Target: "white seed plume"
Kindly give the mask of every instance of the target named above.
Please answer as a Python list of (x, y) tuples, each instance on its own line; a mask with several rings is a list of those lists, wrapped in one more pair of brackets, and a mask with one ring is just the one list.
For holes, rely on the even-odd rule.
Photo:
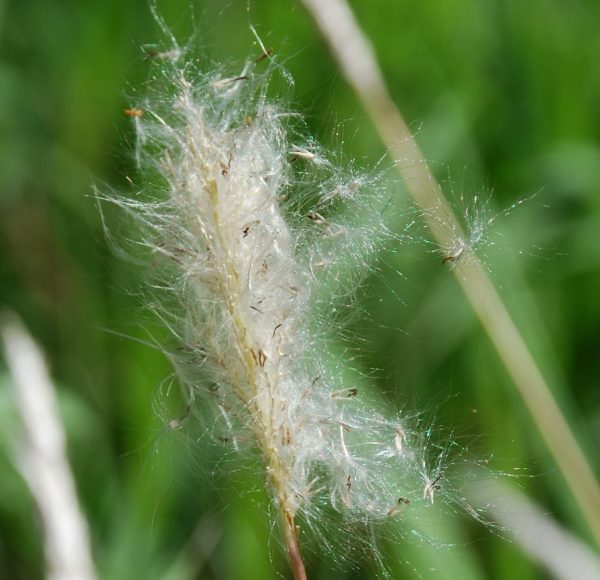
[(414, 503), (429, 504), (436, 499), (443, 473), (437, 461), (428, 469), (424, 437), (417, 437), (401, 419), (372, 410), (356, 385), (346, 383), (343, 366), (332, 361), (327, 342), (334, 308), (323, 300), (323, 288), (341, 296), (349, 296), (347, 288), (335, 288), (335, 282), (346, 286), (368, 273), (367, 258), (383, 240), (396, 240), (381, 223), (381, 210), (366, 191), (367, 178), (354, 172), (349, 177), (333, 167), (311, 141), (298, 143), (287, 126), (294, 117), (267, 103), (264, 77), (255, 79), (252, 63), (236, 76), (203, 75), (172, 63), (165, 74), (169, 85), (155, 100), (136, 105), (135, 122), (142, 168), (161, 177), (161, 198), (153, 202), (120, 201), (146, 229), (145, 244), (171, 264), (166, 286), (175, 294), (177, 323), (164, 318), (188, 354), (187, 364), (178, 363), (182, 380), (189, 389), (189, 405), (212, 405), (217, 419), (213, 433), (236, 449), (254, 447), (261, 452), (274, 501), (280, 513), (287, 546), (293, 561), (299, 515), (306, 524), (318, 526), (332, 506), (350, 522), (380, 522), (401, 514)]

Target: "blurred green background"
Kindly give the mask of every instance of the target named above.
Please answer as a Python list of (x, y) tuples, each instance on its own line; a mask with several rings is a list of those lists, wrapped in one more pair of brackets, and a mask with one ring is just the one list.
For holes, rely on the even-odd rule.
[[(92, 189), (130, 190), (127, 177), (134, 177), (131, 119), (122, 113), (134, 91), (142, 91), (149, 64), (142, 47), (163, 42), (146, 0), (2, 0), (0, 10), (0, 306), (18, 311), (46, 354), (58, 388), (79, 494), (89, 521), (100, 577), (112, 579), (266, 579), (288, 574), (265, 508), (265, 493), (247, 491), (261, 486), (261, 474), (224, 471), (219, 450), (206, 448), (193, 433), (166, 432), (164, 418), (178, 414), (177, 396), (159, 395), (170, 365), (157, 351), (133, 339), (148, 340), (145, 326), (160, 334), (142, 299), (145, 271), (116, 255), (106, 239)], [(524, 197), (529, 201), (493, 223), (481, 255), (549, 381), (598, 475), (600, 430), (600, 4), (595, 0), (427, 0), (355, 0), (351, 4), (375, 47), (391, 91), (446, 190), (452, 194), (458, 209), (485, 206), (491, 217)], [(364, 367), (376, 369), (374, 384), (391, 408), (424, 409), (480, 459), (493, 457), (493, 467), (511, 474), (525, 470), (519, 486), (578, 537), (591, 541), (577, 508), (505, 372), (439, 255), (418, 234), (382, 260), (382, 274), (369, 279), (359, 303), (369, 315), (349, 329), (360, 339)], [(180, 40), (193, 39), (194, 51), (211, 61), (235, 63), (261, 53), (249, 29), (250, 22), (296, 79), (290, 106), (305, 114), (309, 129), (320, 141), (336, 143), (332, 132), (341, 124), (345, 132), (344, 155), (367, 167), (386, 152), (299, 3), (276, 0), (235, 1), (176, 1), (158, 3), (160, 12)], [(542, 569), (524, 554), (518, 542), (510, 542), (463, 515), (435, 522), (457, 546), (444, 550), (408, 541), (389, 548), (393, 578), (546, 578)], [(0, 569), (0, 579), (41, 579), (44, 567), (39, 523), (27, 490), (10, 461), (8, 435), (14, 421), (4, 362), (0, 364)], [(366, 578), (376, 574), (368, 559), (335, 567), (338, 557), (313, 549), (307, 556), (311, 578)], [(115, 212), (105, 216), (116, 237), (127, 236)], [(389, 186), (400, 196), (406, 195), (401, 182)]]

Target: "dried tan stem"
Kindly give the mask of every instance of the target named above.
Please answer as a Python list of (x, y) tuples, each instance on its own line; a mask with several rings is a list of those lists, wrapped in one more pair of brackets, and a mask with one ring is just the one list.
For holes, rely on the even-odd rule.
[[(412, 197), (421, 208), (430, 229), (440, 248), (453, 247), (453, 237), (462, 230), (407, 125), (390, 96), (370, 44), (362, 32), (345, 0), (301, 0), (316, 22), (349, 83), (354, 89), (394, 160), (403, 160), (397, 166)], [(550, 389), (501, 299), (475, 255), (467, 248), (454, 264), (453, 272), (504, 364), (573, 494), (598, 544), (600, 545), (600, 490), (591, 469)]]
[(297, 531), (293, 517), (288, 514), (285, 514), (283, 523), (284, 529), (284, 535), (288, 557), (294, 580), (307, 580), (307, 577), (303, 560), (300, 551), (297, 535)]

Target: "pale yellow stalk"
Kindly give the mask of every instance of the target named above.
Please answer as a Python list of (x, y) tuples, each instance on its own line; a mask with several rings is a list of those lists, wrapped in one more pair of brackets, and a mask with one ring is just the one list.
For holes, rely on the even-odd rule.
[[(597, 542), (600, 546), (600, 489), (591, 469), (551, 391), (520, 333), (477, 257), (468, 246), (461, 246), (460, 255), (448, 256), (453, 266), (452, 271), (481, 322), (554, 458)], [(462, 230), (405, 121), (390, 96), (370, 44), (361, 30), (346, 0), (302, 0), (316, 22), (345, 76), (348, 82), (352, 86), (388, 149), (391, 158), (404, 161), (396, 165), (411, 195), (420, 208), (433, 236), (441, 248), (456, 248), (456, 234), (461, 235)]]

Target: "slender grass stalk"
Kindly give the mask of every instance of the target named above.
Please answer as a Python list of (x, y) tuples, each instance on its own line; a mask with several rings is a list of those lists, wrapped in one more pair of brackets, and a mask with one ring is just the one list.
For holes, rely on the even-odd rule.
[(486, 505), (486, 511), (492, 519), (506, 529), (520, 548), (549, 572), (556, 580), (594, 580), (600, 577), (600, 558), (594, 550), (564, 527), (554, 517), (516, 488), (495, 480), (488, 480), (483, 472), (479, 481), (468, 493), (478, 503)]
[(547, 445), (572, 493), (596, 541), (600, 546), (600, 489), (591, 469), (552, 393), (515, 324), (477, 257), (466, 242), (466, 238), (442, 191), (401, 114), (390, 96), (372, 48), (359, 26), (346, 0), (301, 0), (314, 19), (350, 85), (352, 86), (394, 160), (408, 161), (397, 165), (411, 196), (419, 206), (434, 238), (442, 249), (456, 249), (445, 259), (452, 262), (452, 271), (489, 337)]
[(55, 392), (41, 352), (20, 322), (14, 315), (3, 314), (0, 324), (0, 337), (3, 341), (5, 354), (11, 376), (14, 395), (22, 424), (22, 433), (15, 437), (15, 463), (22, 475), (38, 507), (44, 534), (44, 548), (47, 565), (46, 576), (49, 580), (92, 580), (96, 578), (92, 557), (87, 523), (80, 509), (72, 473), (66, 454), (66, 444), (64, 431), (59, 415)]

